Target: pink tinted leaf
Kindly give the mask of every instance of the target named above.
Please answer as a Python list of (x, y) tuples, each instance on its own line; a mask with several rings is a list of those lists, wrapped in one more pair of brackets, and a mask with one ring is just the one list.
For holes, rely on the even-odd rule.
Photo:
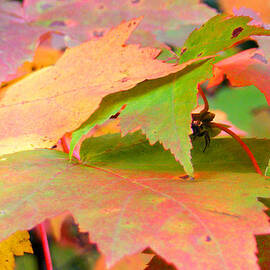
[(225, 74), (229, 80), (232, 85), (237, 87), (241, 86), (245, 86), (254, 85), (264, 94), (269, 105), (270, 103), (270, 87), (269, 83), (270, 71), (270, 65), (269, 61), (265, 57), (262, 51), (255, 49), (249, 49), (219, 62), (214, 65), (213, 73), (213, 77), (210, 81), (211, 86), (218, 84), (220, 82), (220, 78)]
[(13, 79), (16, 73), (17, 68), (22, 65), (26, 61), (31, 61), (33, 57), (35, 48), (36, 48), (41, 40), (41, 35), (48, 33), (48, 29), (38, 26), (33, 26), (27, 23), (20, 17), (6, 13), (0, 10), (0, 55), (1, 53), (0, 62), (0, 82), (7, 81)]
[(2, 125), (0, 129), (1, 154), (41, 147), (51, 147), (62, 137), (64, 133), (75, 129), (91, 115), (98, 107), (103, 97), (112, 93), (132, 88), (141, 81), (159, 78), (183, 69), (187, 64), (182, 65), (170, 64), (156, 59), (161, 50), (149, 47), (143, 48), (135, 44), (125, 44), (127, 40), (142, 18), (138, 18), (121, 24), (114, 28), (101, 38), (92, 40), (67, 50), (55, 65), (40, 70), (1, 91), (3, 95), (0, 101), (0, 121)]
[(260, 17), (261, 17), (265, 23), (270, 23), (270, 15), (269, 17), (270, 11), (270, 7), (269, 2), (265, 2), (264, 0), (259, 0), (255, 1), (251, 0), (220, 0), (220, 4), (222, 9), (224, 12), (232, 14), (238, 12), (236, 13), (241, 13), (243, 16), (244, 12), (246, 16), (255, 17), (253, 16)]
[[(127, 0), (118, 0), (116, 6), (114, 1), (83, 0), (77, 1), (68, 0), (62, 1), (49, 1), (31, 0), (27, 0), (24, 5), (24, 10), (28, 17), (33, 18), (36, 24), (43, 25), (62, 32), (66, 34), (73, 39), (81, 41), (85, 41), (95, 37), (103, 36), (108, 29), (113, 25), (119, 24), (123, 20), (129, 20), (135, 17), (144, 16), (144, 20), (140, 28), (147, 36), (147, 32), (154, 34), (158, 34), (161, 42), (167, 42), (161, 37), (168, 31), (179, 31), (179, 33), (185, 32), (189, 33), (192, 29), (185, 27), (191, 25), (194, 27), (199, 25), (217, 13), (213, 10), (196, 0), (167, 1), (159, 0), (144, 1), (140, 0), (133, 1)], [(177, 42), (178, 38), (177, 35), (174, 39), (170, 37), (170, 42), (179, 46)], [(141, 41), (144, 39), (142, 36)]]
[(16, 15), (20, 17), (23, 17), (24, 15), (24, 11), (22, 5), (23, 4), (18, 1), (12, 1), (0, 0), (0, 8), (1, 12), (3, 12)]
[[(267, 218), (263, 212), (263, 207), (255, 198), (259, 196), (264, 197), (269, 195), (269, 181), (256, 174), (246, 156), (232, 139), (216, 139), (211, 141), (211, 148), (206, 157), (201, 151), (200, 142), (196, 142), (193, 152), (193, 160), (198, 172), (196, 181), (185, 180), (184, 173), (171, 155), (158, 144), (151, 146), (146, 142), (144, 137), (137, 133), (123, 138), (118, 135), (109, 135), (85, 141), (81, 152), (85, 165), (74, 162), (69, 163), (67, 154), (51, 150), (42, 150), (23, 152), (2, 156), (0, 163), (0, 184), (6, 188), (0, 190), (0, 235), (3, 240), (18, 229), (29, 229), (46, 218), (54, 216), (68, 210), (73, 214), (81, 229), (90, 232), (91, 240), (97, 243), (110, 265), (121, 259), (123, 256), (141, 251), (149, 246), (168, 261), (173, 263), (180, 269), (258, 269), (255, 256), (256, 248), (254, 234), (269, 233), (270, 229)], [(246, 140), (263, 168), (268, 160), (265, 149), (270, 147), (268, 140)]]

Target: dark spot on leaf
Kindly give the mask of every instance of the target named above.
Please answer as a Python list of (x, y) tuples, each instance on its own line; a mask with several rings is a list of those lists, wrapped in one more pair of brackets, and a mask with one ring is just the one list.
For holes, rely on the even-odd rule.
[(117, 113), (111, 116), (110, 119), (116, 119), (120, 114), (120, 112), (117, 112)]
[(201, 53), (200, 53), (196, 56), (199, 57), (203, 54)]
[(255, 59), (266, 64), (268, 64), (268, 62), (266, 58), (262, 55), (257, 53), (255, 53), (251, 58), (251, 59)]
[(133, 4), (136, 4), (140, 2), (140, 0), (131, 0), (132, 5)]
[(267, 105), (267, 107), (262, 107), (256, 108), (251, 110), (252, 114), (256, 116), (257, 115), (261, 113), (266, 113), (270, 115), (270, 109)]
[(232, 33), (232, 38), (234, 38), (238, 36), (244, 29), (241, 27), (237, 27), (239, 28), (234, 29)]
[(212, 240), (210, 236), (206, 236), (206, 241), (209, 242)]
[(36, 69), (35, 65), (34, 67), (33, 65), (31, 68), (32, 71), (35, 71)]
[(65, 22), (61, 21), (55, 21), (51, 23), (50, 26), (54, 27), (55, 26), (66, 26)]
[(98, 31), (94, 30), (93, 33), (94, 36), (97, 37), (102, 37), (104, 33), (104, 31)]
[(184, 180), (195, 180), (195, 178), (191, 176), (187, 175), (182, 175), (184, 176), (180, 176), (178, 177)]
[(133, 25), (136, 25), (136, 22), (133, 22)]
[(129, 23), (128, 26), (128, 28), (131, 27), (131, 23)]
[(182, 48), (181, 51), (180, 55), (183, 55), (184, 53), (187, 49), (188, 48)]
[(53, 149), (57, 147), (57, 145), (54, 145), (50, 148)]

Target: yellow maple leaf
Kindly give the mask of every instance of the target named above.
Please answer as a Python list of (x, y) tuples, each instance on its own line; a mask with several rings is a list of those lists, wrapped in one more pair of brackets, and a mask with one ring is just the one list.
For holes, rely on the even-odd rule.
[(13, 234), (7, 239), (1, 242), (0, 243), (0, 269), (3, 270), (13, 270), (15, 266), (15, 260), (14, 256), (20, 256), (24, 255), (25, 252), (29, 253), (33, 253), (31, 243), (29, 240), (29, 233), (26, 231), (17, 231), (17, 232)]

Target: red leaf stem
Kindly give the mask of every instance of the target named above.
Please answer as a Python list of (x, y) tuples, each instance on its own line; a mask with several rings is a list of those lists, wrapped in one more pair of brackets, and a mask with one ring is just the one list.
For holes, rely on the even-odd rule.
[(45, 223), (40, 223), (42, 224), (37, 225), (38, 229), (40, 232), (42, 244), (43, 250), (44, 253), (46, 266), (47, 270), (53, 270), (52, 262), (50, 253), (48, 241), (46, 231), (44, 224)]
[(229, 129), (221, 124), (213, 122), (211, 122), (211, 126), (216, 127), (224, 131), (233, 137), (233, 138), (239, 142), (242, 147), (246, 152), (250, 159), (255, 169), (258, 174), (263, 175), (259, 166), (254, 156), (251, 151), (248, 147), (241, 139), (239, 136)]
[(203, 99), (204, 103), (204, 109), (200, 112), (207, 112), (209, 110), (209, 106), (208, 101), (200, 85), (198, 85), (198, 90), (200, 94)]

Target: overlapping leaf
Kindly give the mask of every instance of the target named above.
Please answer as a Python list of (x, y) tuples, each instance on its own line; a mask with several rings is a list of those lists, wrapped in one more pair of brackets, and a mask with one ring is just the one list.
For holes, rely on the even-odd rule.
[(21, 18), (15, 14), (11, 15), (12, 14), (7, 13), (0, 9), (0, 49), (1, 53), (0, 66), (0, 85), (1, 82), (13, 79), (17, 69), (20, 66), (26, 61), (31, 61), (33, 57), (35, 49), (39, 43), (42, 35), (48, 33), (49, 30), (43, 27), (37, 26), (33, 26), (27, 23)]
[[(66, 154), (51, 150), (28, 151), (2, 156), (0, 163), (0, 180), (5, 189), (0, 190), (0, 234), (3, 239), (18, 229), (29, 229), (47, 217), (51, 217), (67, 210), (71, 212), (79, 223), (81, 229), (90, 231), (92, 241), (97, 242), (110, 265), (126, 255), (140, 251), (149, 246), (180, 269), (218, 269), (222, 268), (235, 269), (257, 269), (255, 253), (256, 246), (253, 234), (269, 233), (270, 227), (261, 205), (256, 199), (257, 195), (264, 197), (269, 194), (269, 181), (256, 174), (248, 158), (235, 141), (231, 139), (217, 139), (212, 141), (207, 155), (201, 152), (200, 140), (197, 141), (193, 151), (193, 160), (197, 172), (196, 181), (189, 181), (182, 178), (184, 172), (174, 160), (172, 156), (158, 144), (150, 146), (143, 136), (136, 133), (122, 138), (118, 135), (109, 135), (90, 139), (84, 142), (81, 151), (81, 156), (87, 166), (74, 162), (70, 163)], [(264, 150), (270, 146), (270, 141), (260, 140), (245, 140), (254, 153), (263, 169), (267, 164), (269, 157)]]
[[(116, 5), (114, 1), (84, 0), (47, 1), (33, 0), (28, 0), (24, 2), (24, 10), (27, 17), (32, 18), (34, 24), (41, 25), (63, 32), (74, 39), (81, 41), (86, 41), (93, 37), (97, 37), (101, 36), (113, 25), (119, 24), (123, 20), (129, 20), (135, 17), (144, 16), (144, 20), (140, 28), (142, 32), (140, 43), (145, 44), (145, 37), (150, 33), (157, 35), (162, 42), (168, 42), (176, 45), (181, 46), (186, 37), (195, 27), (200, 25), (205, 21), (216, 14), (214, 10), (196, 0), (176, 0), (172, 1), (156, 0), (146, 1), (138, 0), (134, 1), (126, 0), (118, 0)], [(174, 35), (170, 34), (173, 30)]]
[[(61, 51), (44, 46), (40, 45), (42, 46), (37, 47), (32, 61), (27, 61), (22, 64), (16, 71), (16, 73), (11, 76), (7, 76), (13, 80), (8, 80), (7, 82), (3, 83), (2, 88), (6, 87), (20, 80), (25, 76), (26, 76), (35, 71), (48, 66), (55, 64), (58, 59), (60, 58), (63, 53)], [(2, 90), (1, 88), (0, 91)]]
[(8, 238), (0, 243), (0, 268), (6, 270), (13, 270), (15, 267), (15, 260), (14, 256), (21, 256), (25, 254), (23, 253), (33, 253), (32, 247), (29, 238), (30, 237), (28, 232), (26, 231), (17, 231)]
[[(82, 135), (87, 133), (95, 124), (99, 124), (106, 119), (117, 112), (125, 103), (127, 105), (120, 115), (120, 121), (122, 133), (125, 134), (136, 129), (141, 128), (149, 140), (151, 144), (159, 141), (174, 154), (175, 158), (181, 163), (188, 174), (193, 175), (193, 170), (190, 157), (191, 142), (188, 136), (191, 132), (190, 124), (191, 122), (191, 111), (197, 106), (196, 97), (198, 84), (210, 78), (212, 71), (212, 66), (213, 62), (209, 61), (203, 62), (199, 62), (177, 74), (165, 79), (165, 81), (160, 81), (149, 84), (144, 82), (140, 87), (147, 90), (132, 89), (131, 94), (116, 95), (106, 98), (97, 111), (73, 135), (71, 147), (71, 153), (76, 143)], [(246, 25), (251, 19), (246, 17), (234, 17), (227, 15), (218, 15), (210, 20), (202, 27), (192, 33), (186, 42), (182, 51), (180, 59), (180, 63), (194, 60), (202, 56), (210, 57), (210, 53), (215, 54), (230, 47), (246, 38), (252, 34), (270, 34), (270, 32), (262, 28)], [(235, 29), (243, 29), (243, 33), (237, 31), (237, 36), (231, 36)]]
[(262, 27), (251, 25), (248, 24), (252, 19), (248, 17), (240, 16), (234, 16), (226, 14), (222, 14), (214, 17), (204, 24), (201, 28), (194, 30), (186, 41), (184, 45), (178, 53), (180, 56), (180, 64), (194, 58), (202, 56), (212, 55), (219, 52), (231, 47), (236, 44), (243, 42), (247, 38), (252, 35), (270, 35), (270, 30), (265, 29)]
[(137, 254), (134, 254), (129, 256), (125, 256), (113, 266), (109, 268), (106, 267), (106, 261), (104, 256), (103, 255), (95, 266), (94, 270), (124, 270), (128, 269), (133, 270), (145, 270), (148, 264), (154, 256), (154, 254), (135, 253)]
[(125, 104), (128, 104), (119, 116), (122, 134), (126, 134), (139, 128), (144, 132), (152, 145), (158, 141), (163, 144), (165, 149), (169, 149), (174, 155), (176, 159), (181, 163), (188, 174), (192, 174), (193, 170), (190, 158), (191, 143), (188, 135), (191, 133), (190, 125), (191, 121), (191, 117), (190, 113), (196, 105), (196, 91), (191, 91), (197, 87), (198, 82), (205, 80), (206, 77), (210, 78), (211, 74), (206, 66), (211, 66), (210, 62), (206, 60), (206, 62), (191, 65), (190, 67), (176, 74), (158, 80), (145, 82), (141, 84), (129, 91), (121, 93), (116, 93), (105, 98), (102, 102), (98, 110), (83, 124), (79, 130), (74, 132), (72, 136), (71, 153), (79, 138), (97, 124), (100, 124), (118, 111)]
[(36, 72), (8, 88), (1, 90), (0, 110), (1, 114), (0, 119), (1, 125), (0, 134), (1, 154), (37, 147), (51, 147), (65, 132), (74, 130), (94, 112), (103, 97), (111, 93), (132, 88), (138, 83), (146, 79), (152, 79), (168, 75), (185, 67), (187, 63), (182, 66), (164, 63), (155, 59), (159, 53), (158, 49), (148, 48), (142, 48), (138, 45), (124, 45), (127, 39), (141, 19), (136, 19), (123, 23), (109, 32), (102, 38), (90, 41), (68, 50), (55, 65)]
[[(226, 3), (222, 3), (222, 5), (224, 5), (226, 11), (232, 13), (232, 11), (235, 15), (240, 16), (248, 16), (253, 19), (250, 23), (251, 24), (255, 25), (262, 26), (267, 29), (270, 29), (270, 14), (268, 11), (270, 8), (270, 6), (262, 5), (260, 5), (260, 1), (256, 2), (250, 1), (245, 1), (239, 0), (234, 4), (237, 4), (233, 7), (233, 11), (232, 9), (228, 7)], [(261, 50), (262, 49), (263, 50), (265, 55), (267, 59), (270, 59), (270, 37), (262, 36), (258, 36), (255, 38)], [(242, 6), (239, 5), (241, 4)], [(239, 9), (236, 8), (238, 7)]]
[(236, 12), (238, 9), (238, 12), (244, 9), (245, 7), (246, 11), (250, 9), (250, 14), (248, 15), (252, 15), (256, 14), (260, 16), (265, 22), (266, 23), (270, 23), (270, 7), (269, 3), (262, 0), (255, 1), (251, 0), (220, 0), (219, 2), (223, 11), (232, 14)]
[[(31, 61), (34, 53), (34, 49), (38, 44), (42, 35), (48, 32), (56, 31), (67, 35), (67, 42), (71, 38), (76, 40), (77, 44), (88, 40), (94, 37), (99, 37), (103, 35), (110, 29), (112, 25), (116, 25), (124, 20), (128, 20), (143, 15), (145, 16), (145, 23), (133, 38), (143, 44), (149, 46), (156, 46), (162, 47), (163, 45), (155, 39), (155, 34), (160, 35), (160, 41), (174, 43), (180, 47), (179, 37), (184, 36), (180, 42), (184, 41), (190, 31), (215, 14), (215, 11), (200, 3), (196, 0), (185, 0), (172, 2), (168, 3), (163, 1), (126, 1), (128, 0), (118, 1), (117, 5), (110, 1), (77, 1), (73, 0), (57, 1), (53, 0), (49, 1), (24, 1), (23, 8), (19, 3), (4, 1), (0, 1), (1, 18), (0, 32), (1, 68), (0, 82), (14, 78), (17, 68), (26, 61)], [(173, 31), (177, 31), (177, 39), (173, 38), (167, 39), (166, 34), (168, 30)], [(73, 40), (70, 44), (74, 44)], [(9, 50), (12, 46), (13, 50)]]
[(265, 57), (261, 51), (256, 49), (250, 49), (230, 57), (219, 62), (214, 65), (213, 74), (214, 76), (211, 81), (211, 84), (214, 85), (216, 80), (220, 76), (226, 75), (230, 82), (234, 86), (244, 86), (255, 85), (264, 95), (269, 105), (270, 103), (270, 88), (269, 83), (270, 69), (270, 65)]

